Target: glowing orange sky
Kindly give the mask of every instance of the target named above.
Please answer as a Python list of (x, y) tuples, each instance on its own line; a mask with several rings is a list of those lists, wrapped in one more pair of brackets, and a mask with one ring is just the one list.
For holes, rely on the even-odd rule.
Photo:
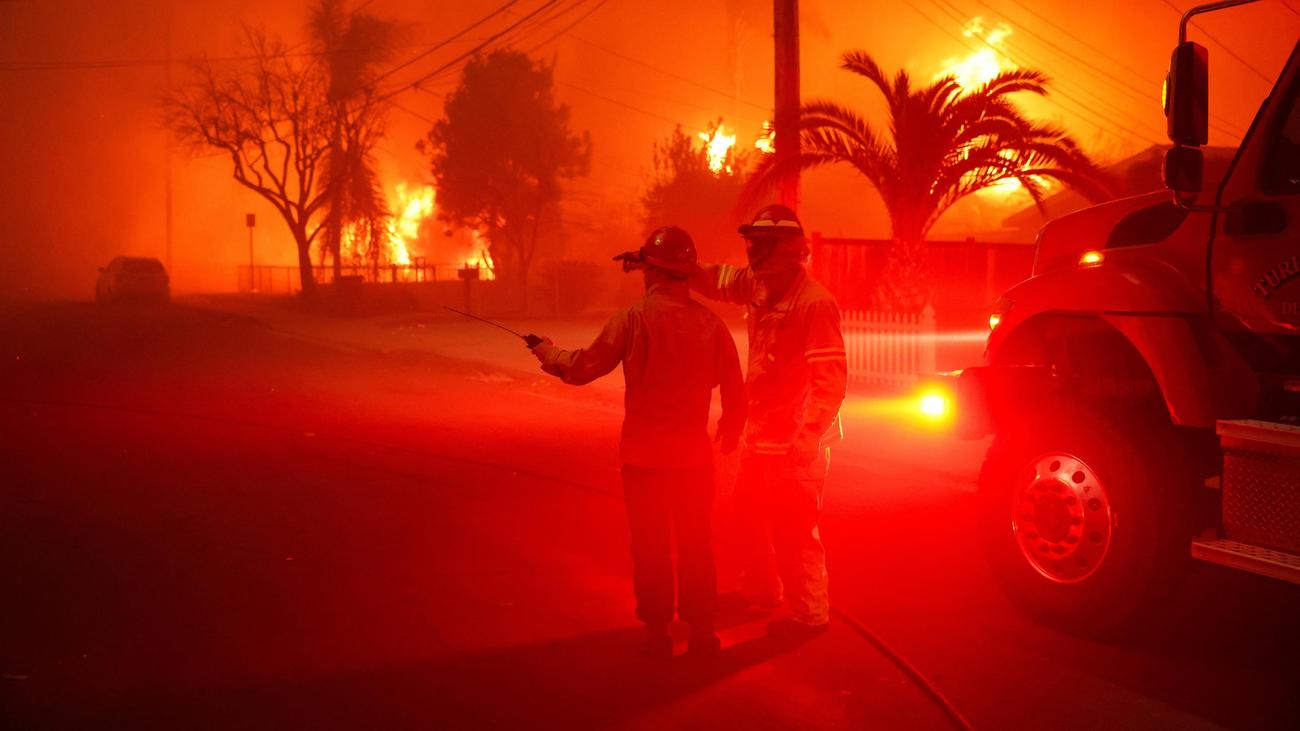
[[(771, 114), (771, 1), (761, 0), (635, 2), (610, 0), (567, 34), (554, 34), (598, 2), (589, 0), (517, 43), (556, 63), (559, 96), (572, 107), (574, 127), (592, 131), (593, 156), (591, 177), (575, 184), (565, 215), (575, 252), (625, 248), (629, 242), (605, 240), (638, 233), (634, 201), (643, 188), (653, 143), (667, 136), (676, 122), (693, 135), (721, 115), (747, 146)], [(887, 68), (902, 68), (927, 81), (948, 61), (982, 47), (961, 30), (972, 17), (1009, 25), (1008, 52), (1017, 63), (1045, 69), (1055, 79), (1053, 100), (1030, 105), (1031, 114), (1065, 124), (1090, 151), (1107, 160), (1122, 157), (1164, 140), (1158, 93), (1176, 31), (1177, 13), (1162, 0), (1082, 2), (1059, 0), (904, 0), (882, 4), (847, 0), (802, 0), (802, 95), (835, 98), (879, 116), (877, 98), (864, 82), (835, 68), (847, 48), (867, 49)], [(7, 202), (3, 237), (14, 253), (0, 292), (32, 286), (41, 291), (82, 293), (98, 264), (117, 252), (161, 254), (164, 145), (154, 104), (164, 76), (162, 65), (125, 64), (97, 69), (0, 71), (0, 94), (7, 100), (0, 193)], [(242, 23), (268, 26), (295, 43), (301, 36), (306, 0), (112, 0), (0, 2), (0, 65), (159, 60), (166, 52), (165, 18), (170, 14), (172, 50), (177, 57), (232, 54)], [(176, 159), (176, 251), (174, 270), (179, 288), (223, 289), (233, 285), (233, 267), (247, 255), (243, 211), (260, 213), (259, 243), (267, 261), (291, 261), (287, 237), (272, 224), (274, 213), (234, 185), (221, 158)], [(1234, 144), (1268, 87), (1300, 32), (1300, 16), (1273, 0), (1206, 19), (1203, 27), (1243, 59), (1239, 62), (1197, 30), (1212, 56), (1213, 144)], [(881, 236), (888, 228), (868, 186), (847, 171), (826, 171), (807, 176), (803, 212), (810, 227), (834, 235)], [(425, 161), (413, 150), (455, 79), (451, 77), (400, 97), (380, 157), (391, 182), (427, 183)], [(408, 56), (500, 6), (500, 0), (373, 0), (366, 10), (410, 22)], [(940, 223), (939, 235), (994, 229), (1008, 207), (974, 200)], [(458, 41), (410, 71), (412, 77), (472, 44)], [(510, 23), (541, 0), (521, 0)]]

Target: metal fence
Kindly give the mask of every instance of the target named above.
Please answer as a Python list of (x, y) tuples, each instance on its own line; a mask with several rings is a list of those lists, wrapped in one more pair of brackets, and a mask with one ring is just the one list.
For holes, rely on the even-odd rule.
[[(300, 267), (277, 265), (239, 265), (237, 269), (237, 291), (271, 294), (292, 294), (301, 290)], [(434, 265), (417, 263), (409, 265), (359, 266), (343, 266), (339, 272), (340, 278), (369, 283), (406, 283), (435, 281), (438, 273)], [(313, 277), (317, 284), (328, 284), (334, 281), (336, 275), (332, 266), (313, 267)]]
[(921, 313), (913, 314), (848, 310), (842, 313), (842, 328), (845, 340), (849, 376), (851, 380), (861, 383), (894, 387), (910, 387), (917, 382), (918, 375), (936, 372), (935, 344), (935, 317), (933, 308), (928, 306)]
[[(956, 314), (974, 312), (981, 319), (987, 316), (988, 309), (1002, 292), (1031, 274), (1035, 247), (1029, 244), (979, 242), (970, 239), (963, 241), (927, 241), (924, 245), (936, 311), (941, 320), (950, 320)], [(869, 309), (876, 306), (875, 296), (885, 270), (892, 242), (885, 240), (827, 238), (814, 234), (811, 240), (811, 268), (815, 277), (832, 292), (844, 309)]]

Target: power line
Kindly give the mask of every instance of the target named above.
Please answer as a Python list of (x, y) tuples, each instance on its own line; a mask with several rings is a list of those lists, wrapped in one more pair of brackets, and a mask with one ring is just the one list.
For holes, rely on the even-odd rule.
[[(1131, 130), (1127, 130), (1117, 123), (1101, 114), (1090, 110), (1087, 104), (1078, 101), (1064, 91), (1057, 89), (1057, 95), (1072, 102), (1077, 108), (1068, 108), (1059, 100), (1049, 96), (1047, 100), (1063, 110), (1082, 117), (1100, 129), (1122, 136), (1131, 135), (1149, 143), (1157, 145), (1161, 143)], [(966, 40), (952, 32), (945, 26), (923, 11), (910, 0), (903, 0), (911, 9), (931, 24), (969, 50), (978, 50)]]
[[(1145, 74), (1129, 66), (1102, 49), (1090, 43), (1085, 39), (1076, 35), (1020, 0), (1009, 0), (1015, 5), (1057, 31), (1065, 35), (1139, 79), (1145, 79)], [(1227, 129), (1220, 130), (1236, 135), (1243, 134), (1235, 123), (1211, 111), (1210, 116), (1223, 124)], [(1018, 20), (1022, 28), (1032, 35), (1037, 35), (1025, 27), (1023, 20)], [(1144, 99), (1148, 96), (1143, 92)], [(988, 6), (981, 0), (981, 4)]]
[[(221, 63), (244, 62), (257, 60), (260, 56), (249, 54), (243, 55), (209, 57), (161, 58), (115, 59), (108, 60), (32, 63), (10, 65), (0, 65), (0, 72), (59, 71), (71, 71), (165, 66), (176, 63)], [(436, 44), (424, 43), (401, 46), (371, 46), (334, 49), (327, 51), (296, 51), (310, 42), (304, 42), (295, 45), (282, 54), (285, 58), (306, 58), (355, 53), (364, 53), (391, 48), (425, 48)], [(465, 39), (469, 42), (478, 39)], [(437, 45), (445, 42), (440, 40)]]
[[(10, 66), (0, 65), (0, 71), (37, 71), (90, 70), (158, 66), (168, 66), (174, 63), (211, 63), (242, 62), (257, 60), (259, 56), (246, 54), (237, 56), (192, 58), (132, 59), (68, 62), (33, 63)], [(282, 55), (287, 58), (304, 57), (319, 57), (349, 53), (365, 53), (388, 48), (406, 48), (424, 47), (430, 44), (417, 44), (410, 46), (375, 46), (302, 52), (298, 50), (313, 42), (309, 39), (293, 45)], [(349, 13), (352, 15), (358, 14), (377, 0), (366, 0)]]
[[(1135, 100), (1144, 103), (1151, 103), (1154, 94), (1139, 88), (1091, 62), (1086, 58), (1064, 48), (1029, 28), (1021, 21), (1017, 21), (1024, 33), (1078, 65), (1105, 86), (1123, 93)], [(1239, 137), (1245, 133), (1229, 120), (1211, 112), (1210, 117), (1221, 123), (1212, 126), (1224, 135)], [(1098, 95), (1089, 93), (1100, 103), (1108, 107), (1115, 113), (1133, 120), (1139, 120), (1132, 113), (1119, 107), (1109, 100)], [(982, 6), (995, 13), (1001, 13), (983, 0), (975, 0)], [(1030, 61), (1040, 66), (1044, 65), (1026, 54)], [(1068, 30), (1060, 29), (1064, 33), (1077, 40)], [(1144, 118), (1140, 121), (1145, 124)], [(1011, 48), (1011, 44), (1006, 45)]]
[(566, 81), (558, 80), (555, 83), (571, 88), (607, 102), (645, 115), (674, 125), (686, 127), (680, 121), (668, 118), (655, 112), (638, 107)]
[[(1216, 44), (1224, 51), (1256, 75), (1271, 87), (1275, 83), (1272, 79), (1206, 30), (1199, 22), (1193, 21), (1193, 25), (1204, 35)], [(1186, 13), (1181, 9), (1170, 0), (1160, 0), (1167, 6), (1173, 10), (1181, 17)]]
[[(1125, 80), (1091, 63), (1085, 58), (1073, 53), (1034, 31), (1022, 23), (1020, 28), (1024, 33), (1037, 40), (1049, 48), (1095, 72), (1123, 88), (1133, 92), (1132, 96), (1143, 101), (1150, 101), (1150, 94)], [(993, 12), (999, 12), (983, 0), (975, 0), (978, 4)]]
[(413, 110), (395, 101), (391, 101), (392, 106), (414, 117), (431, 124), (437, 124), (438, 121), (422, 113)]
[(526, 24), (511, 35), (502, 40), (502, 44), (510, 46), (518, 46), (528, 40), (539, 32), (580, 8), (588, 0), (574, 0), (566, 7), (558, 7)]
[(527, 15), (521, 20), (514, 23), (503, 30), (489, 37), (468, 51), (461, 54), (428, 73), (407, 84), (401, 86), (376, 98), (372, 103), (380, 103), (411, 89), (418, 88), (421, 83), (431, 80), (439, 74), (446, 71), (458, 63), (473, 56), (494, 41), (500, 38), (548, 8), (554, 6), (559, 0), (547, 0), (546, 2)]
[(372, 84), (377, 84), (383, 80), (419, 61), (437, 51), (501, 13), (506, 11), (519, 0), (508, 0), (503, 5), (452, 35), (434, 45), (425, 51), (410, 59), (389, 69), (371, 81)]
[[(616, 51), (571, 33), (571, 29), (604, 4), (608, 0), (602, 0), (598, 5), (577, 21), (553, 35), (552, 37), (530, 50), (530, 52), (563, 35), (569, 38), (629, 62), (649, 69), (697, 87), (759, 109), (769, 113), (771, 108), (741, 99), (732, 94), (707, 86), (688, 78), (641, 60)], [(665, 117), (605, 96), (576, 85), (564, 82), (572, 88), (635, 111), (652, 115), (664, 121)], [(666, 97), (659, 97), (674, 104), (695, 109), (712, 114), (717, 110), (703, 106)], [(685, 127), (679, 120), (672, 123)]]
[[(1099, 105), (1108, 108), (1111, 114), (1127, 119), (1129, 123), (1134, 123), (1138, 126), (1150, 124), (1149, 120), (1135, 115), (1099, 94), (1092, 92), (1080, 85), (1073, 87), (1080, 93), (1092, 98), (1093, 102), (1089, 103), (1073, 97), (1062, 88), (1055, 89), (1062, 97), (1069, 99), (1080, 107), (1105, 119), (1120, 128), (1124, 128), (1129, 125), (1103, 113), (1093, 107)], [(1034, 67), (1045, 69), (1052, 66), (1029, 54), (1020, 50), (1021, 59), (1011, 54), (1013, 47), (1004, 41), (1001, 45), (995, 45), (986, 38), (978, 34), (973, 35), (981, 43), (996, 52), (1005, 56), (1021, 67)], [(960, 9), (946, 0), (932, 0), (933, 4), (959, 25), (965, 23)], [(1148, 100), (1147, 96), (1139, 94), (1137, 98), (1144, 101)], [(1158, 144), (1149, 139), (1154, 144)]]
[(599, 2), (576, 20), (555, 33), (546, 40), (528, 49), (527, 53), (531, 54), (543, 47), (554, 41), (563, 35), (567, 35), (571, 30), (603, 7), (609, 0), (599, 0)]
[[(1054, 93), (1071, 102), (1074, 108), (1073, 113), (1094, 120), (1101, 119), (1112, 125), (1112, 130), (1124, 134), (1131, 134), (1153, 145), (1161, 145), (1159, 130), (1154, 138), (1134, 132), (1136, 128), (1156, 126), (1150, 117), (1138, 115), (1116, 103), (1106, 92), (1111, 89), (1122, 92), (1124, 88), (1115, 88), (1104, 79), (1097, 79), (1104, 86), (1100, 92), (1089, 88), (1076, 79), (1074, 84), (1062, 84), (1053, 87)], [(1050, 68), (1054, 65), (1004, 41), (999, 45), (995, 45), (976, 33), (975, 38), (983, 45), (1006, 57), (1019, 67), (1045, 69)], [(943, 10), (957, 23), (963, 23), (960, 11), (956, 6), (946, 0), (931, 0), (938, 6), (941, 2), (951, 10)], [(1150, 95), (1130, 93), (1130, 96), (1142, 102), (1151, 103)], [(1067, 107), (1058, 104), (1063, 110)]]
[[(719, 115), (716, 107), (707, 106), (683, 100), (666, 95), (650, 92), (643, 89), (636, 89), (634, 93), (643, 98), (653, 98), (681, 108), (703, 112), (711, 117), (727, 116)], [(748, 123), (756, 123), (760, 127), (765, 118), (737, 114), (731, 121), (742, 121)], [(621, 90), (627, 91), (626, 87), (620, 87)], [(587, 81), (592, 81), (588, 77)]]
[[(160, 58), (124, 59), (92, 61), (35, 63), (11, 65), (0, 65), (0, 71), (50, 71), (110, 69), (169, 65), (173, 63), (211, 63), (244, 62), (258, 59), (256, 55), (245, 54), (231, 56), (170, 59)], [(370, 83), (376, 83), (413, 64), (452, 43), (461, 40), (463, 36), (515, 4), (519, 0), (508, 0), (499, 8), (452, 35), (439, 41), (401, 46), (372, 46), (314, 51), (299, 51), (308, 41), (296, 44), (283, 55), (287, 57), (318, 57), (351, 53), (362, 53), (389, 48), (422, 48), (427, 49), (414, 57), (389, 69)], [(357, 14), (376, 0), (367, 0), (350, 13)], [(479, 41), (483, 39), (464, 39), (468, 42)]]
[(1014, 4), (1052, 28), (1078, 42), (1090, 50), (1107, 59), (1119, 67), (1140, 78), (1144, 76), (1142, 72), (1127, 65), (1110, 55), (1106, 52), (1053, 21), (1032, 7), (1018, 0), (1009, 0)]
[(758, 103), (738, 97), (734, 94), (698, 82), (688, 77), (673, 72), (637, 58), (630, 56), (569, 32), (568, 37), (574, 40), (623, 60), (649, 69), (696, 87), (736, 101), (740, 103), (769, 113), (773, 110), (771, 106)]

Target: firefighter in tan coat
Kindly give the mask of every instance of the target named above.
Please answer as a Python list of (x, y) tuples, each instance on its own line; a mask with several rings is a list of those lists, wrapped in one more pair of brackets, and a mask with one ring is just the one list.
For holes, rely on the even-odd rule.
[(724, 453), (736, 449), (745, 420), (744, 385), (735, 344), (728, 329), (714, 312), (691, 298), (688, 280), (697, 270), (695, 244), (681, 228), (665, 227), (653, 232), (640, 251), (620, 255), (626, 271), (644, 269), (646, 292), (644, 299), (615, 313), (592, 344), (584, 349), (560, 350), (547, 339), (533, 349), (544, 370), (570, 384), (583, 385), (623, 365), (625, 384), (625, 417), (619, 446), (633, 560), (633, 581), (638, 615), (647, 627), (646, 650), (651, 657), (670, 658), (674, 650), (668, 628), (675, 615), (672, 536), (676, 536), (678, 560), (676, 606), (681, 619), (691, 625), (688, 655), (715, 655), (720, 648), (713, 624), (717, 591), (711, 527), (715, 490), (708, 422), (713, 389), (720, 389), (722, 413), (716, 432)]
[(790, 638), (809, 637), (827, 628), (829, 616), (825, 554), (818, 526), (830, 446), (841, 438), (839, 411), (846, 391), (846, 357), (837, 304), (830, 293), (803, 269), (809, 251), (803, 229), (794, 211), (776, 204), (760, 210), (751, 223), (739, 229), (746, 242), (749, 267), (739, 268), (727, 265), (705, 266), (692, 281), (692, 288), (705, 296), (747, 306), (749, 342), (748, 371), (748, 423), (735, 494), (744, 564), (741, 593), (742, 603), (775, 606), (783, 599), (789, 615), (768, 624), (769, 635)]

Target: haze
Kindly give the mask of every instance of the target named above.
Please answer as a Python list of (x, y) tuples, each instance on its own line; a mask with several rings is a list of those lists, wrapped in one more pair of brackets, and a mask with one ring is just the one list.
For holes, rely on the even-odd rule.
[[(307, 0), (10, 0), (0, 3), (0, 98), (4, 98), (0, 236), (7, 256), (0, 268), (0, 295), (88, 298), (97, 268), (117, 253), (167, 257), (165, 189), (169, 159), (174, 183), (172, 273), (175, 292), (233, 290), (236, 265), (247, 260), (246, 212), (257, 213), (262, 223), (255, 232), (259, 263), (292, 263), (294, 248), (272, 210), (231, 180), (227, 160), (170, 151), (156, 103), (170, 78), (182, 79), (187, 59), (238, 55), (241, 26), (263, 26), (292, 45), (302, 42)], [(555, 62), (559, 97), (573, 109), (573, 127), (593, 135), (591, 175), (571, 186), (564, 208), (568, 256), (581, 259), (628, 248), (642, 231), (637, 201), (644, 189), (653, 146), (678, 124), (693, 134), (720, 117), (750, 147), (772, 105), (771, 4), (754, 0), (637, 2), (561, 2), (554, 22), (527, 26), (513, 37), (515, 47)], [(1052, 99), (1029, 107), (1035, 115), (1062, 123), (1101, 160), (1116, 160), (1164, 140), (1159, 92), (1179, 14), (1163, 0), (1092, 2), (992, 0), (907, 0), (895, 3), (807, 0), (801, 6), (803, 98), (829, 97), (879, 113), (876, 97), (863, 81), (837, 69), (839, 54), (854, 47), (869, 51), (888, 69), (905, 68), (923, 80), (982, 46), (961, 33), (971, 18), (1010, 26), (1006, 56), (1046, 70), (1055, 80)], [(1211, 51), (1213, 145), (1236, 145), (1300, 29), (1300, 15), (1279, 1), (1212, 16), (1193, 35)], [(849, 171), (827, 170), (806, 176), (802, 207), (811, 228), (834, 235), (882, 237), (889, 229), (873, 192)], [(398, 98), (380, 154), (387, 185), (429, 183), (426, 160), (414, 150), (457, 78), (449, 76)], [(434, 1), (372, 0), (366, 10), (409, 23), (409, 37), (397, 57), (407, 59), (500, 6), (497, 0)], [(941, 222), (934, 235), (998, 240), (1000, 221), (1029, 202), (1018, 194), (1007, 199), (979, 197), (960, 206)], [(495, 21), (407, 69), (413, 79), (532, 9), (523, 2)], [(734, 242), (703, 242), (719, 254)]]

